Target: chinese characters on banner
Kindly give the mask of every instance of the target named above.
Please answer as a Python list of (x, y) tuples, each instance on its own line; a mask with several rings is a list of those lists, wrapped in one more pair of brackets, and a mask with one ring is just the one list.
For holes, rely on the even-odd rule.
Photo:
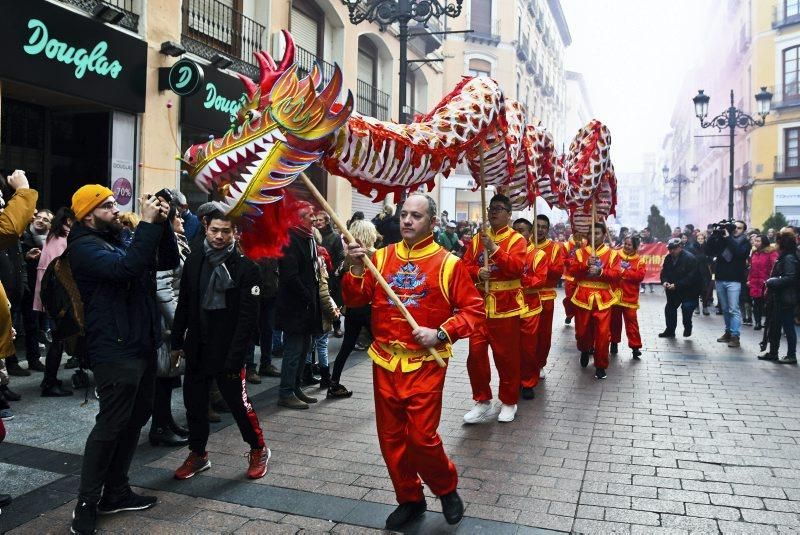
[(665, 243), (653, 243), (651, 244), (640, 244), (638, 251), (639, 256), (643, 259), (646, 265), (646, 273), (643, 282), (660, 284), (660, 274), (664, 258), (667, 254), (667, 248)]

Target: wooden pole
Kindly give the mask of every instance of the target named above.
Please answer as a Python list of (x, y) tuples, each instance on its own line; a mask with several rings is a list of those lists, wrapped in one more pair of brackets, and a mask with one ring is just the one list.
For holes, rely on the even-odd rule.
[[(418, 329), (419, 325), (399, 298), (383, 277), (377, 268), (371, 261), (370, 257), (364, 256), (363, 260), (366, 268), (371, 272), (381, 287), (401, 312), (406, 320), (413, 329)], [(317, 201), (330, 216), (332, 220), (340, 230), (349, 244), (357, 243), (356, 241), (338, 215), (332, 208), (307, 176), (306, 174), (301, 172), (299, 176), (302, 181)], [(441, 367), (447, 366), (439, 354), (435, 347), (426, 348)]]
[(590, 230), (591, 238), (592, 255), (594, 256), (596, 253), (595, 249), (596, 243), (595, 245), (594, 230), (594, 225), (596, 221), (596, 209), (595, 200), (593, 196), (591, 207), (591, 221), (592, 221)]
[(537, 214), (536, 197), (534, 197), (533, 206), (533, 241), (534, 249), (538, 248), (538, 240), (537, 233), (538, 231)]
[[(485, 185), (485, 171), (483, 145), (479, 147), (481, 184), (480, 185), (482, 217), (482, 230), (484, 234), (488, 235), (487, 209)], [(484, 266), (488, 271), (489, 267), (489, 253), (484, 249)], [(485, 294), (488, 295), (490, 284), (488, 278), (484, 283)]]

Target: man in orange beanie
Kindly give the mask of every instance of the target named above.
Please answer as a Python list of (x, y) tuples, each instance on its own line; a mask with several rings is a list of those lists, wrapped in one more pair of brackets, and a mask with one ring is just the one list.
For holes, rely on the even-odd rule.
[(160, 316), (155, 297), (155, 271), (173, 269), (179, 262), (176, 238), (167, 221), (169, 205), (164, 199), (149, 195), (140, 198), (141, 221), (127, 249), (120, 238), (119, 208), (111, 190), (101, 184), (84, 185), (72, 196), (72, 209), (77, 217), (68, 238), (67, 255), (75, 282), (84, 305), (85, 331), (85, 355), (91, 365), (99, 398), (99, 413), (85, 446), (77, 506), (73, 512), (72, 533), (95, 533), (96, 515), (151, 508), (157, 498), (137, 495), (129, 486), (128, 473), (142, 427), (150, 419), (155, 383), (156, 349), (161, 342)]

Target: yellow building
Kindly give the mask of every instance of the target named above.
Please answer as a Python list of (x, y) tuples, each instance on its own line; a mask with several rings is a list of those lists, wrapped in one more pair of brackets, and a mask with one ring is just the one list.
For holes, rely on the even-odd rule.
[[(396, 27), (382, 31), (375, 23), (350, 24), (347, 8), (337, 0), (28, 0), (0, 0), (5, 25), (0, 37), (5, 58), (0, 63), (1, 170), (26, 169), (34, 187), (41, 191), (41, 205), (55, 208), (68, 203), (71, 195), (83, 183), (96, 182), (112, 186), (125, 210), (134, 209), (139, 193), (179, 185), (195, 207), (207, 198), (189, 182), (181, 180), (176, 154), (193, 144), (225, 133), (244, 89), (236, 74), (259, 76), (253, 52), (265, 49), (278, 59), (283, 55), (282, 28), (292, 31), (297, 46), (296, 61), (306, 71), (318, 60), (327, 78), (336, 62), (344, 74), (344, 87), (353, 91), (359, 112), (386, 120), (397, 119), (399, 48)], [(443, 64), (415, 62), (409, 71), (407, 106), (424, 111), (443, 94)], [(357, 208), (370, 216), (382, 207), (355, 193), (347, 182), (316, 169), (309, 173), (337, 211), (346, 216)], [(159, 76), (180, 58), (191, 60), (205, 71), (202, 86), (195, 95), (180, 97), (160, 83)], [(435, 21), (426, 28), (413, 26), (408, 52), (409, 59), (438, 58), (443, 37), (431, 33), (439, 28)], [(62, 44), (98, 57), (80, 67), (57, 53)]]

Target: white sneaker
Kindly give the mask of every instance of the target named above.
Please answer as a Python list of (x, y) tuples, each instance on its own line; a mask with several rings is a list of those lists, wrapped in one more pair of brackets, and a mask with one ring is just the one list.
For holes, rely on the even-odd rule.
[(517, 405), (509, 405), (503, 404), (500, 412), (498, 416), (498, 422), (502, 422), (506, 423), (511, 422), (515, 419), (515, 415), (517, 411)]
[(492, 410), (492, 404), (489, 400), (485, 402), (476, 402), (474, 407), (469, 412), (464, 415), (463, 419), (466, 424), (474, 424), (483, 422), (491, 416)]

